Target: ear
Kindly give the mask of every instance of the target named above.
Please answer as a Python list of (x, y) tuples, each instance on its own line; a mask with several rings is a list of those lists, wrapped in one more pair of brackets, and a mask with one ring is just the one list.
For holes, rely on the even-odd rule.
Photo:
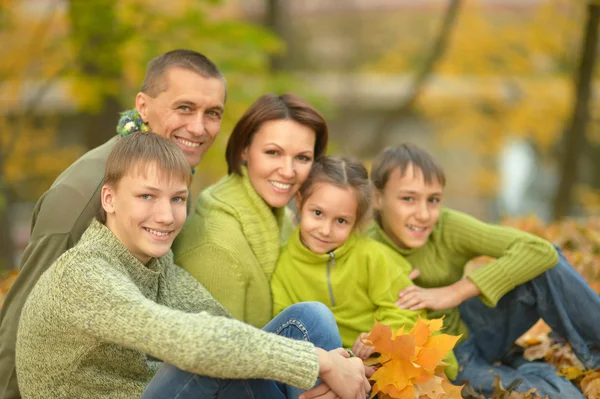
[(300, 215), (302, 211), (302, 196), (300, 192), (297, 192), (295, 196), (296, 196), (296, 201), (295, 201), (297, 212)]
[(382, 197), (383, 193), (375, 187), (372, 191), (372, 199), (373, 207), (376, 211), (380, 211), (381, 210), (382, 202)]
[(242, 161), (246, 161), (247, 163), (248, 152), (249, 146), (247, 146), (242, 150), (241, 157)]
[(115, 188), (105, 184), (102, 188), (101, 193), (101, 201), (102, 207), (107, 214), (115, 214), (114, 201), (114, 194)]
[(144, 123), (147, 123), (148, 119), (148, 104), (149, 100), (147, 95), (143, 92), (139, 92), (136, 96), (135, 103), (136, 109), (138, 112), (141, 118)]

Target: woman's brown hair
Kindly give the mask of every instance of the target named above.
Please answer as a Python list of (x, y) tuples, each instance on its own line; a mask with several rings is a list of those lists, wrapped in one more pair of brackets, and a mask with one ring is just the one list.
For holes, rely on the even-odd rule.
[(273, 120), (292, 120), (313, 130), (316, 136), (314, 152), (314, 158), (317, 159), (325, 153), (328, 139), (328, 130), (327, 125), (323, 117), (314, 107), (298, 96), (291, 94), (278, 95), (274, 94), (266, 94), (257, 99), (244, 114), (236, 124), (228, 140), (226, 151), (226, 159), (228, 166), (228, 174), (236, 173), (241, 176), (242, 153), (251, 143), (255, 134), (265, 122)]

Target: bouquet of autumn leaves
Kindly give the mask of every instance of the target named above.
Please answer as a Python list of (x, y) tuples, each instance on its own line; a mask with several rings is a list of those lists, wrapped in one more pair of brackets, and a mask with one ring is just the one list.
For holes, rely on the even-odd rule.
[(403, 327), (393, 333), (390, 327), (377, 322), (365, 339), (365, 345), (373, 345), (378, 356), (367, 360), (365, 364), (378, 367), (376, 371), (370, 378), (374, 382), (371, 398), (376, 396), (380, 399), (421, 399), (425, 398), (444, 399), (462, 398), (461, 393), (462, 386), (455, 386), (451, 384), (444, 374), (444, 369), (448, 366), (442, 360), (455, 345), (460, 337), (439, 333), (443, 323), (442, 319), (424, 320), (420, 318), (410, 332), (405, 333)]

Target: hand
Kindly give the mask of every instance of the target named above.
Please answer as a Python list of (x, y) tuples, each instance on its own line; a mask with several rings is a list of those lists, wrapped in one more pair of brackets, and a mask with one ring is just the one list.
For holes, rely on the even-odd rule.
[(364, 366), (365, 370), (365, 375), (367, 378), (371, 378), (376, 371), (377, 371), (377, 367), (373, 366), (366, 366), (366, 365)]
[(354, 343), (351, 349), (355, 355), (363, 360), (367, 359), (373, 354), (375, 350), (374, 346), (366, 345), (363, 341), (371, 342), (365, 339), (369, 333), (361, 333)]
[(326, 383), (322, 382), (319, 385), (311, 389), (300, 395), (299, 399), (311, 398), (324, 399), (336, 399), (340, 397), (334, 392), (331, 389)]
[(453, 308), (458, 306), (462, 302), (454, 289), (450, 286), (439, 288), (430, 288), (428, 289), (417, 286), (410, 286), (401, 291), (398, 295), (399, 299), (395, 302), (397, 306), (403, 309), (415, 310), (428, 309), (436, 310)]
[(414, 281), (415, 280), (420, 276), (420, 270), (418, 269), (412, 269), (408, 276), (410, 280)]
[[(371, 388), (371, 387), (365, 375), (365, 370), (361, 359), (356, 357), (349, 359), (349, 355), (342, 347), (328, 352), (322, 349), (316, 348), (319, 355), (319, 376), (326, 385), (341, 399), (364, 399)], [(327, 392), (323, 392), (324, 388), (318, 391), (316, 387), (304, 393), (299, 397), (302, 399), (308, 399), (317, 398)]]

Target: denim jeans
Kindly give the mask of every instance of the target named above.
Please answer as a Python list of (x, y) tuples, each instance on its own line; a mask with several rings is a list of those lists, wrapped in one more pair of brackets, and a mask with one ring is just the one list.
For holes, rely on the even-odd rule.
[[(180, 369), (170, 364), (164, 363), (151, 381), (142, 395), (140, 399), (162, 399), (215, 398), (223, 399), (234, 398), (259, 398), (269, 399), (296, 398), (304, 391), (299, 388), (290, 386), (270, 380), (256, 379), (223, 379), (197, 375)], [(331, 350), (342, 346), (341, 340), (334, 316), (325, 305), (315, 302), (306, 302), (293, 305), (287, 308), (266, 325), (262, 330), (294, 339), (308, 341), (325, 350)]]
[[(552, 399), (566, 398), (573, 399), (584, 399), (583, 395), (574, 385), (564, 378), (556, 375), (556, 368), (544, 362), (528, 362), (520, 356), (510, 356), (511, 345), (541, 317), (551, 327), (554, 333), (569, 342), (574, 352), (586, 367), (592, 369), (600, 367), (600, 356), (597, 350), (600, 346), (600, 296), (596, 294), (567, 261), (558, 248), (559, 261), (553, 268), (508, 293), (500, 300), (495, 308), (486, 307), (478, 298), (471, 298), (459, 306), (460, 313), (469, 330), (469, 337), (455, 349), (460, 368), (456, 382), (469, 381), (476, 390), (480, 390), (488, 397), (493, 391), (492, 384), (496, 374), (500, 377), (504, 387), (519, 379), (523, 380), (516, 390), (523, 391), (536, 387), (541, 396), (547, 395)], [(498, 362), (502, 364), (492, 365)]]

